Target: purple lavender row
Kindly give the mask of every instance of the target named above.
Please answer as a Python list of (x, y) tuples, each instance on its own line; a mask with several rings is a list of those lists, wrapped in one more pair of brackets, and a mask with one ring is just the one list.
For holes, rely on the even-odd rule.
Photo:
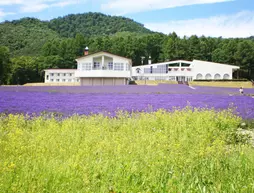
[(10, 90), (6, 91), (0, 90), (0, 113), (22, 113), (31, 115), (36, 114), (38, 115), (43, 112), (54, 112), (61, 113), (65, 116), (70, 116), (74, 114), (87, 115), (94, 113), (100, 113), (109, 112), (113, 114), (119, 110), (124, 110), (129, 112), (136, 111), (154, 111), (162, 108), (168, 110), (172, 110), (174, 107), (183, 108), (188, 105), (194, 107), (201, 108), (205, 107), (210, 108), (214, 108), (218, 110), (226, 109), (232, 106), (236, 107), (236, 114), (245, 119), (254, 119), (254, 100), (252, 97), (235, 95), (231, 96), (227, 95), (207, 94), (191, 94), (187, 93), (183, 94), (145, 94), (131, 93), (127, 94), (107, 93), (84, 93), (52, 92), (39, 92), (35, 92), (24, 90), (22, 92), (23, 86), (22, 89), (17, 91), (12, 91)]
[[(29, 92), (49, 92), (72, 93), (119, 93), (123, 94), (130, 93), (141, 93), (139, 94), (148, 93), (158, 93), (156, 94), (171, 93), (175, 94), (179, 93), (200, 94), (206, 94), (235, 95), (239, 94), (239, 88), (226, 88), (212, 87), (208, 87), (194, 86), (194, 89), (191, 88), (185, 85), (175, 85), (161, 84), (157, 86), (143, 86), (139, 85), (117, 86), (57, 86), (35, 87), (25, 87), (21, 86), (13, 87), (0, 87), (0, 92), (2, 91)], [(247, 88), (243, 90), (245, 94), (254, 94), (254, 89), (247, 89)]]

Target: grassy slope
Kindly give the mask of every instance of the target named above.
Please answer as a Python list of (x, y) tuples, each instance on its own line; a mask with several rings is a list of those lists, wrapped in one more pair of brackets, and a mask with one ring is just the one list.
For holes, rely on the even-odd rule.
[(54, 119), (47, 120), (42, 117), (31, 120), (11, 115), (7, 118), (0, 118), (0, 150), (1, 154), (0, 161), (0, 192), (115, 192), (253, 192), (254, 152), (252, 148), (247, 145), (235, 144), (237, 138), (234, 134), (240, 119), (227, 112), (216, 113), (212, 111), (192, 111), (188, 109), (171, 113), (160, 111), (152, 113), (133, 114), (132, 116), (123, 115), (113, 119), (106, 118), (102, 116), (80, 117), (73, 117), (60, 122)]

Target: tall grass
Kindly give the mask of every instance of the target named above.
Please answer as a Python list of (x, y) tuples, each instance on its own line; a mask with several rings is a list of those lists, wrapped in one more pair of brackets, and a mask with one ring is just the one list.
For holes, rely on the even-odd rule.
[(167, 112), (160, 110), (156, 112), (129, 114), (120, 111), (118, 117), (111, 118), (100, 115), (85, 117), (74, 116), (61, 121), (39, 117), (31, 119), (20, 115), (1, 116), (0, 121), (0, 192), (254, 192), (254, 151), (248, 144), (236, 143), (232, 137), (240, 122), (239, 118), (232, 115), (230, 111), (216, 112), (212, 110), (192, 110), (187, 108), (181, 111)]

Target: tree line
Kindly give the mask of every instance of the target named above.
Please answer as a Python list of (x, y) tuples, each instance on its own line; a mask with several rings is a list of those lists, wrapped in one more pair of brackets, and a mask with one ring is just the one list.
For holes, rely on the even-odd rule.
[(4, 46), (0, 46), (0, 78), (1, 84), (22, 84), (32, 82), (42, 82), (44, 78), (43, 70), (49, 68), (76, 68), (75, 58), (83, 55), (83, 50), (87, 45), (90, 49), (90, 53), (101, 51), (106, 51), (132, 59), (134, 66), (141, 64), (141, 57), (145, 57), (144, 65), (151, 55), (153, 63), (173, 60), (193, 60), (193, 59), (216, 62), (234, 65), (241, 67), (241, 78), (254, 79), (254, 43), (253, 38), (247, 39), (237, 38), (233, 39), (215, 38), (202, 36), (202, 37), (193, 36), (180, 38), (175, 32), (168, 35), (158, 33), (148, 33), (150, 34), (127, 32), (119, 32), (113, 35), (91, 37), (77, 33), (74, 38), (59, 38), (48, 40), (40, 49), (39, 53), (35, 56), (29, 56), (25, 55), (19, 56), (12, 56), (8, 47)]

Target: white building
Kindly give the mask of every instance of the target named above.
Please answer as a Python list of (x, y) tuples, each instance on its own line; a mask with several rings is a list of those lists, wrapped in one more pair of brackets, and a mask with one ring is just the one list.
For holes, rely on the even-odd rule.
[(132, 61), (130, 59), (116, 55), (106, 52), (100, 52), (92, 54), (88, 54), (88, 49), (87, 49), (84, 56), (76, 59), (77, 63), (77, 69), (49, 69), (45, 70), (45, 83), (72, 82), (80, 82), (81, 85), (126, 85), (131, 78)]
[(46, 69), (45, 72), (45, 83), (70, 83), (79, 82), (79, 79), (75, 77), (75, 73), (76, 69)]
[(126, 85), (131, 77), (132, 62), (130, 59), (120, 56), (116, 55), (106, 52), (97, 52), (99, 53), (89, 54), (91, 55), (86, 55), (77, 59), (76, 58), (77, 64), (77, 71), (75, 71), (75, 77), (80, 79), (81, 85)]
[(161, 63), (144, 65), (132, 67), (132, 78), (135, 80), (163, 80), (184, 81), (188, 81), (206, 79), (214, 80), (223, 79), (232, 79), (232, 75), (234, 71), (241, 67), (230, 65), (217, 63), (204, 61), (195, 60), (191, 61), (178, 60), (176, 61), (165, 62)]
[(181, 60), (159, 63), (155, 64), (151, 64), (151, 59), (149, 58), (149, 65), (144, 65), (132, 67), (132, 61), (127, 58), (106, 52), (100, 52), (92, 54), (88, 54), (88, 48), (86, 48), (85, 55), (77, 59), (77, 69), (49, 69), (45, 70), (45, 83), (61, 83), (80, 82), (80, 85), (126, 85), (131, 78), (135, 80), (162, 80), (185, 81), (189, 81), (205, 79), (213, 80), (224, 79), (232, 79), (233, 72), (240, 67), (230, 65), (211, 62), (197, 60), (189, 61)]

